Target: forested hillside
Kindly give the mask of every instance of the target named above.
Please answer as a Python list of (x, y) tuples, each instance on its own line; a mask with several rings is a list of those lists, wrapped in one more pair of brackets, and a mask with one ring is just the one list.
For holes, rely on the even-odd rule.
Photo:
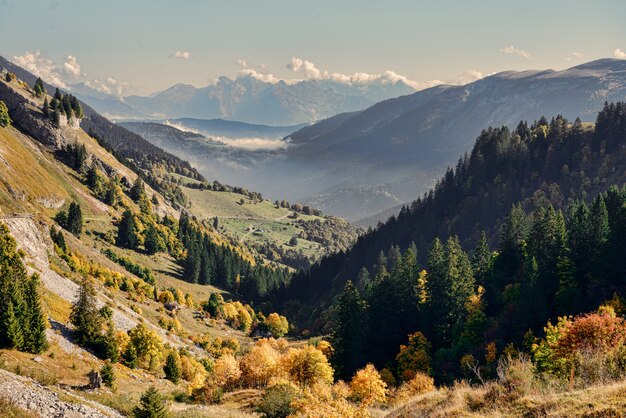
[(528, 211), (547, 203), (552, 203), (556, 209), (565, 208), (567, 204), (576, 200), (589, 200), (613, 184), (622, 185), (626, 180), (626, 172), (620, 168), (626, 166), (626, 151), (622, 142), (626, 133), (623, 103), (609, 104), (599, 113), (596, 124), (583, 124), (578, 120), (571, 122), (559, 116), (549, 120), (543, 117), (531, 124), (522, 121), (514, 130), (505, 127), (485, 129), (479, 136), (471, 153), (460, 158), (455, 168), (449, 168), (445, 175), (430, 192), (403, 209), (397, 217), (393, 217), (370, 233), (361, 237), (349, 252), (328, 257), (309, 271), (297, 275), (289, 288), (278, 296), (278, 301), (297, 300), (302, 302), (323, 300), (327, 301), (339, 292), (346, 280), (355, 280), (363, 266), (372, 274), (380, 252), (388, 253), (393, 246), (405, 249), (414, 242), (418, 260), (424, 262), (433, 239), (457, 235), (464, 249), (468, 250), (479, 240), (481, 231), (485, 231), (490, 244), (495, 244), (500, 226), (513, 204), (519, 203)]
[[(626, 128), (625, 103), (607, 104), (599, 114), (595, 126), (583, 126), (578, 119), (573, 124), (558, 115), (549, 122), (544, 117), (530, 125), (522, 121), (513, 132), (507, 128), (489, 128), (480, 135), (471, 154), (461, 158), (456, 168), (448, 171), (435, 190), (401, 211), (400, 215), (361, 238), (350, 252), (329, 257), (308, 271), (295, 276), (288, 288), (277, 297), (292, 317), (298, 316), (319, 331), (332, 333), (336, 368), (346, 377), (370, 361), (380, 368), (388, 367), (399, 377), (419, 371), (433, 374), (442, 382), (473, 374), (472, 368), (485, 375), (496, 373), (482, 357), (487, 351), (520, 350), (541, 357), (536, 347), (546, 321), (565, 315), (587, 312), (611, 299), (618, 307), (626, 289), (623, 279), (626, 268), (623, 259), (626, 191), (620, 188), (626, 179), (624, 169)], [(319, 315), (328, 306), (330, 315)]]

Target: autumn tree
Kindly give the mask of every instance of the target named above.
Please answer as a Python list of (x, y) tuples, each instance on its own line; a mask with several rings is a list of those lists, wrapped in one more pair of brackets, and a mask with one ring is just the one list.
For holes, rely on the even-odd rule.
[(355, 399), (366, 405), (371, 405), (377, 403), (383, 403), (386, 401), (387, 389), (387, 384), (382, 380), (380, 375), (376, 369), (372, 364), (368, 364), (366, 367), (360, 370), (355, 374), (350, 383), (350, 387), (352, 395)]

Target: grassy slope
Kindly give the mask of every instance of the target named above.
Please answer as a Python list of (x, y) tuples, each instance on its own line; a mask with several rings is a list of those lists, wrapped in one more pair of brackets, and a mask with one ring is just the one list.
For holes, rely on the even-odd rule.
[(472, 387), (462, 384), (417, 396), (387, 413), (380, 411), (380, 416), (391, 418), (420, 417), (505, 417), (621, 417), (626, 408), (626, 381), (620, 381), (578, 390), (568, 391), (555, 391), (544, 393), (537, 393), (520, 396), (513, 395), (495, 401), (490, 390), (492, 384), (476, 387)]
[[(280, 246), (301, 250), (307, 255), (320, 256), (324, 251), (320, 244), (302, 239), (298, 239), (298, 245), (293, 247), (288, 244), (291, 238), (298, 235), (301, 228), (295, 225), (294, 219), (288, 217), (292, 212), (285, 208), (276, 208), (271, 201), (254, 202), (239, 194), (230, 192), (220, 192), (187, 188), (183, 188), (184, 192), (190, 199), (192, 203), (191, 212), (200, 219), (211, 219), (217, 215), (222, 232), (241, 242), (260, 243), (273, 242)], [(305, 215), (299, 214), (298, 220), (317, 220), (325, 222), (323, 217)], [(243, 197), (245, 204), (239, 204)], [(254, 232), (260, 229), (264, 232)]]
[[(0, 128), (0, 213), (5, 216), (14, 213), (33, 213), (38, 221), (53, 225), (52, 217), (58, 212), (58, 204), (75, 200), (80, 203), (86, 220), (85, 231), (107, 232), (115, 228), (114, 222), (122, 213), (103, 204), (92, 196), (90, 191), (79, 181), (75, 172), (55, 159), (53, 154), (43, 146), (12, 127)], [(55, 343), (42, 356), (42, 363), (33, 362), (31, 355), (10, 350), (0, 350), (0, 367), (25, 374), (54, 387), (59, 384), (69, 387), (86, 384), (86, 374), (93, 368), (99, 369), (103, 362), (80, 350), (69, 353)], [(92, 395), (95, 399), (124, 409), (132, 407), (142, 392), (153, 384), (166, 393), (185, 390), (183, 384), (177, 386), (139, 370), (131, 371), (122, 366), (116, 366), (118, 370), (118, 392), (114, 394), (103, 392)], [(205, 300), (216, 288), (190, 284), (180, 280), (176, 265), (169, 256), (160, 255), (151, 257), (140, 253), (114, 248), (116, 252), (129, 256), (134, 260), (153, 269), (160, 287), (174, 287), (191, 294), (196, 301)], [(100, 249), (109, 245), (92, 234), (84, 233), (79, 241), (66, 233), (66, 239), (71, 249), (80, 253), (85, 257), (128, 276), (132, 275), (102, 255)], [(190, 334), (208, 333), (214, 337), (235, 337), (245, 345), (250, 340), (239, 332), (219, 324), (211, 325), (195, 319), (191, 310), (184, 308), (178, 316), (183, 328)], [(133, 181), (137, 176), (117, 161), (81, 130), (64, 128), (64, 134), (86, 145), (90, 154), (94, 154), (113, 166), (120, 173)], [(163, 314), (162, 305), (153, 301), (134, 303), (127, 299), (125, 292), (104, 290), (123, 309), (135, 305), (139, 307), (145, 320), (154, 325)], [(68, 323), (71, 304), (46, 288), (42, 290), (44, 308), (53, 320)], [(193, 416), (223, 416), (222, 411), (209, 408)], [(189, 406), (181, 405), (176, 408), (182, 414)], [(160, 207), (163, 212), (176, 213), (169, 207)], [(78, 279), (76, 275), (66, 271), (67, 276)], [(244, 415), (234, 410), (234, 417)]]

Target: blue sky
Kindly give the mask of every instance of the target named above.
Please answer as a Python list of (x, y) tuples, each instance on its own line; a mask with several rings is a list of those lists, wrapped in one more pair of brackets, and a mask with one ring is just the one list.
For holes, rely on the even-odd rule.
[[(572, 1), (365, 1), (340, 0), (330, 1), (188, 1), (134, 0), (130, 1), (42, 0), (0, 0), (0, 54), (65, 83), (85, 81), (121, 94), (148, 94), (180, 82), (203, 86), (222, 75), (234, 77), (242, 70), (273, 80), (329, 77), (333, 73), (349, 76), (359, 72), (374, 75), (389, 71), (410, 81), (418, 88), (438, 81), (461, 82), (498, 71), (553, 68), (560, 69), (602, 57), (626, 57), (626, 2), (622, 0)], [(302, 59), (289, 67), (293, 57)]]

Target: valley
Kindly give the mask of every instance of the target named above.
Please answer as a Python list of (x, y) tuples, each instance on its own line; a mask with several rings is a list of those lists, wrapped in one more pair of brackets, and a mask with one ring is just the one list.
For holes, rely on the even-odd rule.
[(556, 2), (447, 4), (442, 2), (294, 4), (178, 2), (174, 5), (143, 1), (106, 3), (8, 2), (0, 6), (0, 106), (0, 418), (208, 418), (621, 417), (626, 409), (626, 64), (623, 3), (611, 0), (585, 10)]

